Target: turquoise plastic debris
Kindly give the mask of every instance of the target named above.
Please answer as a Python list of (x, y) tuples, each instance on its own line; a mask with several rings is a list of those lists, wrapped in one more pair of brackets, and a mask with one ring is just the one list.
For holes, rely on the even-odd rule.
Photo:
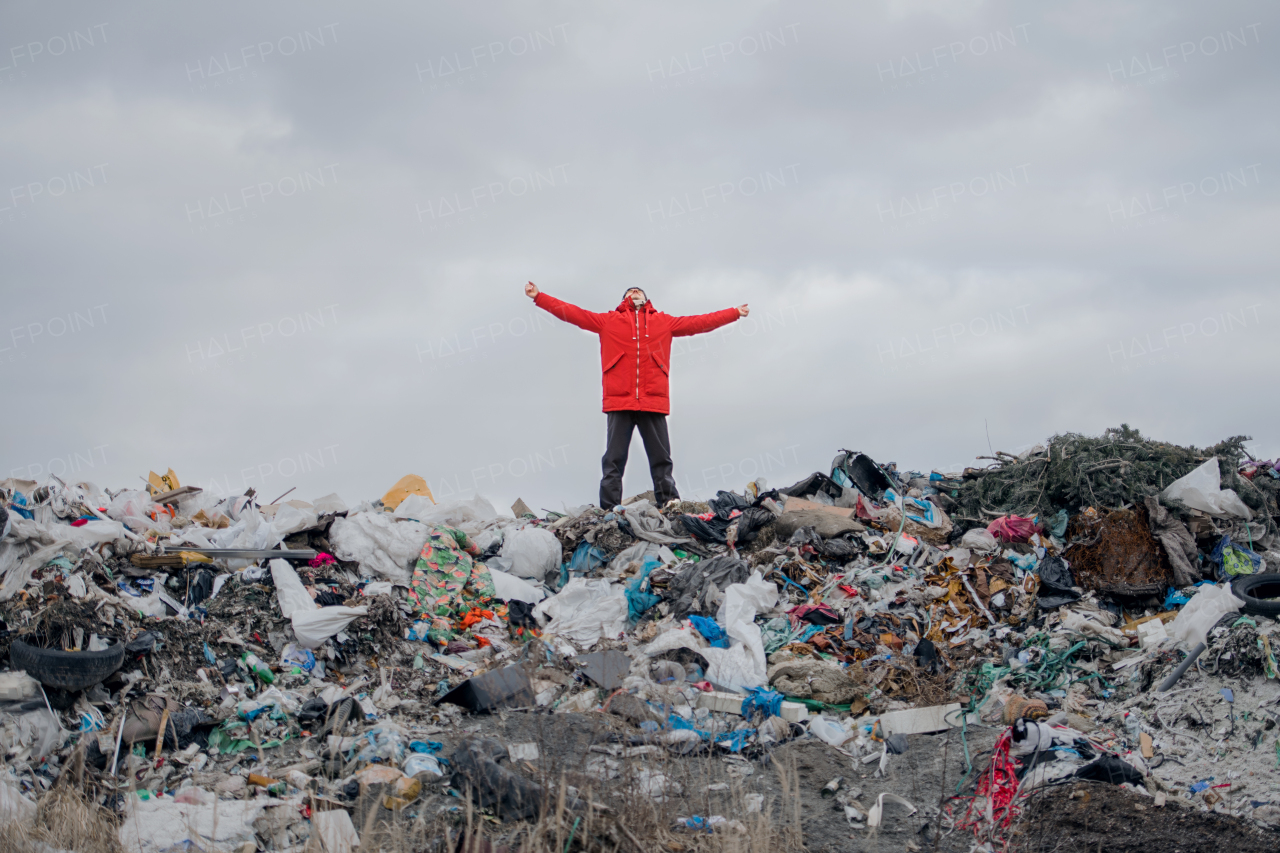
[(661, 601), (660, 596), (642, 590), (649, 575), (653, 569), (660, 565), (660, 561), (655, 557), (648, 557), (644, 562), (640, 573), (626, 583), (625, 592), (628, 603), (628, 621), (633, 625), (638, 622), (642, 614), (656, 605)]
[(1068, 522), (1068, 512), (1064, 509), (1058, 512), (1054, 517), (1049, 529), (1050, 535), (1059, 539), (1063, 539), (1065, 535)]
[(578, 545), (569, 561), (562, 565), (558, 588), (562, 588), (568, 582), (571, 577), (585, 577), (606, 564), (609, 558), (605, 552), (587, 542), (583, 541)]
[(409, 743), (409, 749), (416, 753), (429, 754), (434, 754), (440, 752), (443, 748), (442, 742), (414, 740)]
[(701, 740), (713, 742), (726, 748), (733, 752), (739, 752), (745, 747), (747, 738), (756, 732), (752, 729), (745, 729), (713, 735), (709, 732), (699, 729), (695, 725), (676, 714), (671, 714), (668, 719), (668, 726), (674, 730), (686, 730), (695, 732)]

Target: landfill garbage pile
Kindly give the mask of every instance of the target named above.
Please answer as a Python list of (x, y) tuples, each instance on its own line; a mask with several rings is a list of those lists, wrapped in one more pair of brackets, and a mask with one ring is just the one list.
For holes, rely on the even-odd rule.
[(843, 449), (825, 469), (780, 489), (760, 479), (709, 499), (655, 506), (647, 493), (606, 509), (587, 505), (535, 512), (520, 500), (504, 515), (482, 497), (438, 503), (421, 477), (408, 474), (379, 499), (350, 506), (336, 495), (261, 504), (253, 492), (222, 498), (152, 472), (146, 489), (108, 492), (89, 482), (0, 480), (0, 750), (0, 850), (226, 851), (748, 849), (1027, 849), (1071, 825), (1098, 785), (1097, 802), (1165, 813), (1186, 837), (1229, 838), (1231, 850), (1274, 850), (1280, 842), (1279, 540), (1276, 527), (1280, 462), (1250, 459), (1240, 437), (1204, 451), (1152, 442), (1125, 426), (1094, 439), (1068, 434), (1020, 456), (999, 453), (988, 468), (916, 473)]

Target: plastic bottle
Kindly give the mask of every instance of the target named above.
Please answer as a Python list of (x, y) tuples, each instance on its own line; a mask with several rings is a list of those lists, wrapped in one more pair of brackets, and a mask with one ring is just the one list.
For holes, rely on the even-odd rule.
[(1137, 745), (1140, 741), (1140, 737), (1141, 727), (1138, 715), (1130, 711), (1125, 711), (1125, 723), (1128, 736), (1131, 745)]
[(262, 681), (268, 684), (274, 683), (274, 675), (268, 666), (252, 652), (247, 652), (241, 657), (241, 662)]

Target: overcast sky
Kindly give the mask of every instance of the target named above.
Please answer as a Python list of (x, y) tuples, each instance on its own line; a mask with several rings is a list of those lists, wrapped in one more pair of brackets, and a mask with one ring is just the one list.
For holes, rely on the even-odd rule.
[[(1277, 363), (1278, 12), (1274, 4), (1122, 2), (323, 3), (148, 4), (7, 2), (0, 9), (0, 243), (3, 260), (4, 475), (85, 479), (115, 490), (172, 466), (182, 481), (226, 492), (377, 498), (405, 472), (424, 475), (441, 498), (484, 494), (503, 510), (519, 495), (536, 509), (595, 501), (604, 436), (597, 339), (532, 307), (523, 282), (594, 311), (613, 309), (628, 286), (643, 286), (660, 311), (693, 315), (749, 302), (751, 318), (673, 348), (671, 431), (678, 483), (684, 496), (705, 497), (760, 476), (779, 486), (826, 467), (842, 446), (920, 470), (971, 465), (976, 454), (1025, 448), (1059, 431), (1094, 433), (1123, 422), (1161, 439), (1204, 446), (1243, 432), (1263, 456), (1280, 456), (1271, 373)], [(650, 488), (637, 436), (625, 492)]]

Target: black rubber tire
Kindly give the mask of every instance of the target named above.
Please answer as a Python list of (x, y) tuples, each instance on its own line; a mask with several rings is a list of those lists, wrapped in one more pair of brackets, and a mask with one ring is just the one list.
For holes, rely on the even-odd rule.
[(1231, 586), (1233, 593), (1244, 602), (1243, 612), (1252, 614), (1280, 618), (1280, 573), (1267, 573), (1244, 576), (1233, 580)]
[(70, 691), (79, 691), (101, 682), (120, 668), (125, 656), (124, 644), (117, 639), (110, 639), (111, 645), (106, 649), (98, 651), (67, 652), (56, 649), (46, 649), (30, 645), (15, 637), (10, 648), (10, 662), (13, 669), (25, 671), (28, 675), (47, 687), (52, 687)]

